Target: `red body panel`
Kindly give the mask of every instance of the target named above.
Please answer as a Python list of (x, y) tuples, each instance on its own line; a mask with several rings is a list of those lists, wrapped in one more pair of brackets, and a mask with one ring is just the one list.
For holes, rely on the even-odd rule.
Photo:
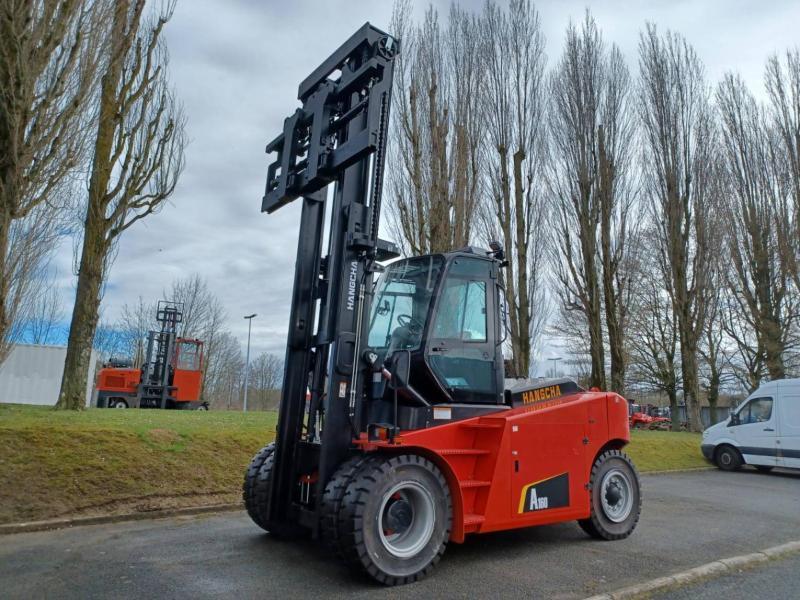
[(202, 372), (198, 370), (191, 370), (176, 369), (174, 373), (173, 384), (176, 388), (175, 393), (175, 400), (179, 402), (184, 401), (199, 401), (201, 384)]
[(135, 395), (141, 377), (141, 373), (140, 369), (124, 368), (104, 368), (99, 371), (96, 388), (100, 391), (105, 391), (116, 392)]
[[(627, 402), (615, 393), (583, 392), (559, 398), (503, 410), (483, 416), (419, 430), (403, 432), (394, 442), (362, 443), (365, 449), (388, 451), (412, 451), (428, 457), (440, 467), (448, 481), (453, 501), (452, 542), (462, 542), (467, 533), (481, 533), (586, 518), (590, 515), (590, 498), (587, 490), (591, 468), (597, 455), (606, 447), (620, 448), (629, 441)], [(552, 495), (549, 507), (547, 497), (536, 499), (536, 486), (544, 483), (558, 487), (560, 502)]]

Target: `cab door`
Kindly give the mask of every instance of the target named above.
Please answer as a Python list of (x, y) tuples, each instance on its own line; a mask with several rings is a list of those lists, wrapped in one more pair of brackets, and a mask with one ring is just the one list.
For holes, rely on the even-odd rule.
[(777, 466), (777, 418), (773, 396), (764, 396), (750, 399), (737, 413), (736, 420), (730, 428), (739, 449), (743, 456), (746, 463), (753, 465)]
[(496, 341), (497, 329), (495, 321), (497, 294), (492, 261), (475, 258), (459, 256), (452, 261), (439, 292), (435, 314), (428, 337), (426, 360), (439, 383), (447, 392), (455, 403), (497, 403), (501, 392), (498, 385), (498, 377), (502, 378), (502, 371), (496, 364)]
[(172, 380), (172, 384), (175, 388), (175, 400), (180, 401), (198, 401), (200, 397), (202, 378), (202, 343), (195, 340), (178, 340)]

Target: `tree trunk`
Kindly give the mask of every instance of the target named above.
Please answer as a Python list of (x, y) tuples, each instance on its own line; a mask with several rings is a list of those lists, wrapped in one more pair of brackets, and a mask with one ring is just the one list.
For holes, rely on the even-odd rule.
[(762, 320), (762, 330), (764, 353), (765, 363), (771, 380), (782, 379), (785, 377), (785, 366), (783, 358), (783, 354), (785, 350), (785, 346), (782, 339), (782, 328), (780, 323), (775, 319), (771, 317), (767, 317)]
[(681, 360), (683, 381), (684, 399), (686, 404), (687, 416), (690, 431), (696, 432), (703, 431), (702, 422), (700, 414), (700, 392), (697, 363), (697, 354), (696, 349), (686, 338), (686, 333), (682, 327), (681, 336)]
[(717, 407), (719, 395), (720, 381), (720, 374), (716, 369), (712, 369), (709, 385), (708, 394), (708, 399), (710, 418), (710, 422), (712, 425), (717, 423)]
[(71, 321), (67, 353), (57, 408), (79, 410), (85, 406), (85, 401), (95, 332), (99, 316), (100, 294), (102, 284), (105, 257), (108, 251), (102, 215), (90, 207), (87, 216), (75, 304)]
[(610, 390), (624, 395), (625, 367), (623, 349), (623, 339), (616, 287), (618, 265), (613, 255), (612, 238), (612, 213), (614, 202), (614, 187), (615, 167), (606, 151), (604, 128), (601, 125), (598, 129), (599, 181), (599, 199), (601, 210), (601, 221), (600, 225), (603, 292), (610, 359)]
[(113, 167), (111, 159), (116, 123), (122, 117), (118, 113), (117, 89), (122, 75), (124, 55), (131, 42), (125, 35), (125, 26), (129, 2), (116, 2), (112, 33), (113, 42), (109, 58), (109, 65), (101, 81), (100, 105), (89, 189), (81, 258), (75, 303), (71, 322), (66, 359), (57, 408), (80, 410), (84, 405), (95, 332), (99, 316), (100, 295), (103, 282), (105, 262), (111, 243), (108, 237), (109, 224), (106, 219), (107, 200), (106, 195)]
[(679, 416), (679, 409), (677, 393), (677, 386), (672, 386), (666, 390), (669, 400), (671, 424), (671, 431), (681, 431), (681, 424)]
[[(11, 325), (6, 304), (10, 288), (10, 274), (8, 271), (9, 238), (12, 219), (8, 206), (0, 206), (0, 260), (3, 260), (0, 264), (0, 340), (6, 339)], [(0, 352), (0, 365), (5, 358)]]
[(526, 227), (531, 226), (524, 217), (526, 211), (524, 194), (522, 164), (526, 157), (524, 149), (520, 148), (513, 154), (514, 192), (516, 223), (515, 243), (516, 247), (516, 268), (518, 303), (518, 353), (515, 357), (517, 372), (523, 374), (527, 378), (530, 372), (531, 356), (530, 322), (531, 316), (529, 307), (528, 284), (528, 250), (526, 242)]

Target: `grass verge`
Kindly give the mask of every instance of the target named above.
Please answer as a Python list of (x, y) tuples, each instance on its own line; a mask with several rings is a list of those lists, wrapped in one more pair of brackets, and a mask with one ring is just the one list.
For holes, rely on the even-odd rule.
[[(40, 520), (59, 517), (122, 513), (239, 501), (242, 476), (253, 454), (274, 437), (276, 414), (271, 412), (222, 412), (89, 409), (81, 412), (55, 411), (50, 408), (0, 404), (0, 523)], [(706, 465), (699, 452), (700, 439), (696, 434), (653, 431), (634, 431), (627, 451), (641, 472), (694, 468)]]
[(626, 447), (625, 451), (632, 459), (638, 470), (643, 473), (657, 471), (681, 470), (708, 467), (709, 463), (704, 460), (700, 451), (701, 435), (696, 433), (641, 430), (633, 430), (631, 434), (631, 443)]
[(274, 437), (276, 414), (269, 412), (234, 413), (224, 412), (92, 409), (79, 412), (54, 410), (44, 407), (0, 405), (0, 523), (47, 519), (66, 516), (106, 514), (231, 502), (239, 500), (243, 472), (255, 452)]

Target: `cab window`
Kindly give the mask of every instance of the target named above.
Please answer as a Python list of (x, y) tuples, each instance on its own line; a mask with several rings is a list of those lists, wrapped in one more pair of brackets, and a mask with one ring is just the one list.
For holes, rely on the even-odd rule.
[(200, 370), (200, 352), (198, 344), (187, 342), (180, 342), (178, 349), (178, 353), (177, 368), (184, 370)]
[(434, 330), (434, 337), (446, 339), (459, 339), (466, 342), (487, 342), (486, 304), (486, 281), (473, 281), (449, 277), (445, 284)]
[(768, 422), (771, 418), (773, 402), (772, 398), (766, 397), (751, 399), (738, 413), (738, 423), (742, 424)]

